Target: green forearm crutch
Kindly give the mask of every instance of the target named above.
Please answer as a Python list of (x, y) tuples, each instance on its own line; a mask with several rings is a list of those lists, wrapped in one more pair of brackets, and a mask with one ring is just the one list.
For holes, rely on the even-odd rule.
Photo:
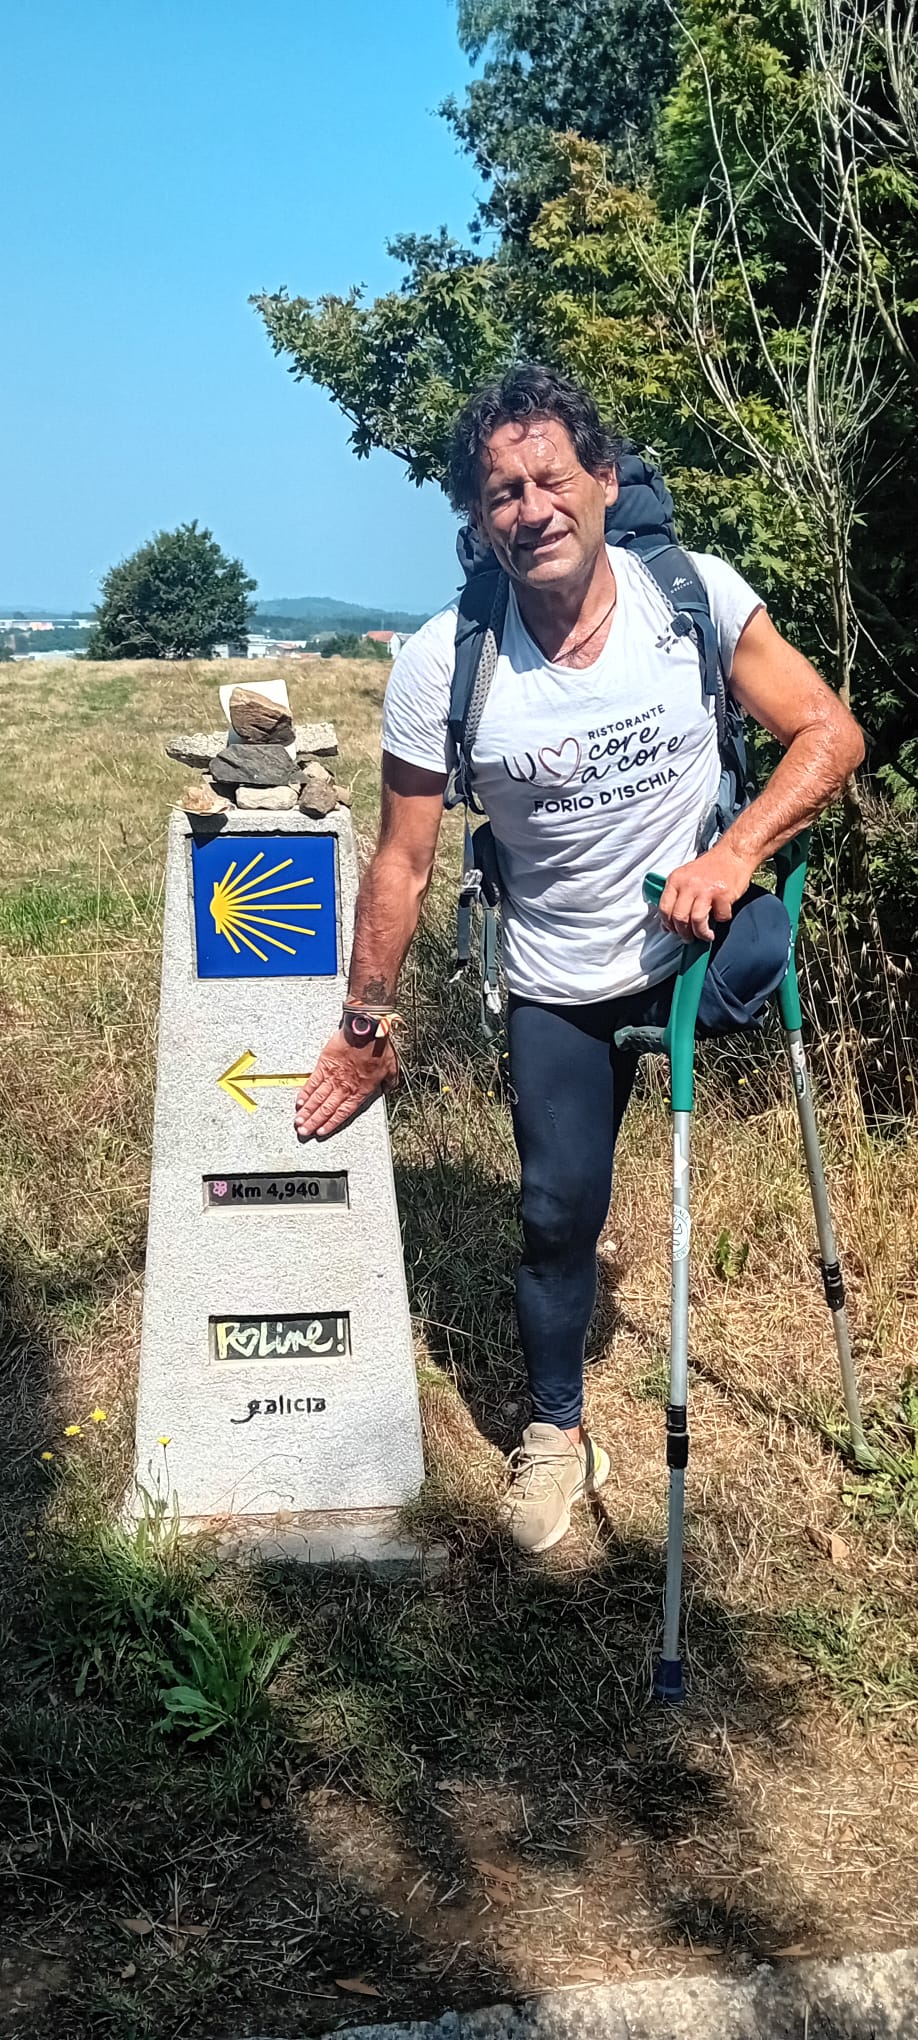
[[(694, 1049), (697, 1014), (710, 952), (710, 943), (696, 940), (685, 946), (674, 988), (667, 1025), (662, 1029), (621, 1029), (615, 1034), (616, 1045), (665, 1052), (670, 1060), (673, 1149), (671, 1331), (669, 1392), (666, 1412), (667, 1454), (669, 1477), (667, 1553), (662, 1654), (654, 1672), (654, 1695), (674, 1703), (683, 1697), (683, 1671), (680, 1653), (680, 1630), (686, 1470), (689, 1452), (687, 1409), (689, 1265), (691, 1225), (690, 1184), (690, 1141), (694, 1091)], [(648, 904), (658, 905), (667, 880), (656, 874), (647, 874), (642, 891)]]
[[(670, 1059), (673, 1132), (673, 1223), (670, 1381), (666, 1420), (669, 1497), (663, 1648), (654, 1676), (654, 1696), (671, 1702), (681, 1699), (684, 1690), (680, 1643), (681, 1597), (684, 1532), (685, 1471), (688, 1460), (687, 1394), (690, 1206), (690, 1140), (694, 1093), (694, 1052), (697, 1017), (711, 945), (697, 940), (684, 947), (666, 1028), (623, 1028), (614, 1035), (617, 1047), (666, 1053)], [(842, 1281), (804, 1049), (795, 949), (805, 882), (809, 831), (790, 841), (775, 857), (778, 893), (788, 910), (792, 935), (787, 972), (778, 994), (818, 1233), (824, 1289), (832, 1318), (855, 1459), (864, 1466), (876, 1464), (864, 1436)], [(666, 880), (657, 874), (647, 874), (643, 890), (647, 902), (658, 906)]]

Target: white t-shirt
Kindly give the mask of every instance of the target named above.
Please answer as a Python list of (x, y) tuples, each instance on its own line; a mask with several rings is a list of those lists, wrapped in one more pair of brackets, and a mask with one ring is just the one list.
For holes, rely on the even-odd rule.
[[(608, 639), (595, 664), (580, 670), (549, 661), (526, 631), (511, 587), (501, 651), (472, 753), (474, 786), (493, 828), (502, 886), (502, 959), (508, 986), (521, 997), (543, 1003), (588, 1003), (629, 993), (665, 978), (676, 969), (683, 946), (642, 898), (642, 881), (650, 869), (665, 874), (696, 855), (698, 835), (718, 789), (720, 769), (713, 704), (704, 698), (695, 638), (672, 633), (672, 613), (637, 553), (609, 549), (619, 595)], [(393, 667), (384, 701), (383, 748), (406, 762), (443, 774), (453, 766), (447, 723), (453, 669), (456, 605), (430, 619), (401, 650)], [(736, 643), (760, 600), (738, 573), (716, 556), (691, 555), (709, 598), (724, 673), (729, 679)]]

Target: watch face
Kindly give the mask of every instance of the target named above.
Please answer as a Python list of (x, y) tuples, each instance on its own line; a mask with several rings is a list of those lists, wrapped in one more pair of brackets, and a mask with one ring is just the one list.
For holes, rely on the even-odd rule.
[(346, 1013), (342, 1022), (346, 1038), (354, 1045), (363, 1045), (375, 1039), (378, 1029), (378, 1023), (371, 1015), (360, 1013)]

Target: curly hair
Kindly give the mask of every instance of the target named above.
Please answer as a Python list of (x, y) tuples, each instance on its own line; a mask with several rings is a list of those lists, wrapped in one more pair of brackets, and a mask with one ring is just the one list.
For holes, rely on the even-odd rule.
[(597, 407), (586, 390), (559, 372), (539, 363), (522, 363), (511, 368), (500, 381), (491, 381), (479, 387), (466, 402), (455, 423), (450, 441), (447, 484), (451, 504), (458, 512), (469, 513), (480, 499), (482, 454), (495, 431), (505, 424), (538, 418), (557, 419), (567, 430), (580, 463), (592, 475), (609, 466), (614, 470), (625, 443), (602, 422)]

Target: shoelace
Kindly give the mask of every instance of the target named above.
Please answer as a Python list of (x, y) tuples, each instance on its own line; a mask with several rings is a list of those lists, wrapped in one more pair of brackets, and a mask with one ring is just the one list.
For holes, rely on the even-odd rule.
[(566, 1455), (533, 1452), (520, 1445), (509, 1455), (508, 1466), (511, 1472), (511, 1488), (525, 1485), (524, 1494), (527, 1499), (534, 1484), (533, 1477), (542, 1472), (547, 1476), (546, 1484), (558, 1485), (558, 1477), (551, 1469), (559, 1459), (563, 1459)]

